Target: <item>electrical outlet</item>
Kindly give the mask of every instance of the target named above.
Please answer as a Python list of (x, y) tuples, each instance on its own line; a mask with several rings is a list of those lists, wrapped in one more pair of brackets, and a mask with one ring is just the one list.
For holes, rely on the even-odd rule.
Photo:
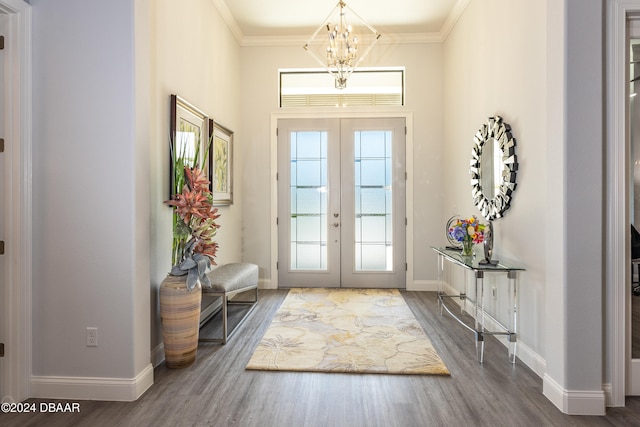
[(86, 346), (91, 347), (97, 347), (98, 345), (98, 328), (96, 327), (87, 327), (86, 330)]

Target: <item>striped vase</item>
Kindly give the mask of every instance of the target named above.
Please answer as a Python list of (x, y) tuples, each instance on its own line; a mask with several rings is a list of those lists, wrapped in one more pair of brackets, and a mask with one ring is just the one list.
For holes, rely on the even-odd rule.
[(163, 281), (160, 287), (160, 311), (164, 344), (165, 360), (167, 368), (182, 368), (190, 366), (195, 362), (198, 343), (201, 302), (201, 289), (199, 283), (193, 290), (189, 291), (186, 286), (186, 276), (178, 276), (168, 275)]

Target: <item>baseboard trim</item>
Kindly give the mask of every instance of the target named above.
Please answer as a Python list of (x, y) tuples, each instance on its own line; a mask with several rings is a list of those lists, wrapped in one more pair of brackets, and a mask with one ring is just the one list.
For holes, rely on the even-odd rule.
[(263, 279), (259, 279), (258, 284), (258, 288), (261, 289), (277, 289), (277, 286), (273, 284), (271, 279), (261, 278)]
[(154, 372), (152, 364), (149, 364), (140, 374), (133, 378), (112, 378), (35, 376), (31, 376), (31, 397), (45, 399), (91, 400), (112, 401), (135, 401), (147, 390), (153, 385)]
[(606, 415), (605, 392), (601, 390), (586, 391), (566, 390), (545, 373), (543, 380), (543, 395), (564, 413), (570, 415), (584, 415), (601, 416)]
[(414, 280), (411, 285), (406, 289), (409, 291), (431, 291), (436, 292), (438, 289), (438, 280)]
[(164, 346), (163, 342), (162, 342), (156, 346), (151, 352), (151, 362), (153, 367), (155, 368), (165, 361)]
[(603, 386), (603, 391), (605, 395), (605, 403), (606, 407), (612, 407), (617, 406), (613, 404), (613, 395), (612, 384), (610, 383), (604, 383)]

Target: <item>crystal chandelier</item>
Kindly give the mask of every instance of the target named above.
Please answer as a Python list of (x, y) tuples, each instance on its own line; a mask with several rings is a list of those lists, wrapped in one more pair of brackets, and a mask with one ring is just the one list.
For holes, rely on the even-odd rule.
[[(335, 78), (335, 88), (344, 90), (348, 78), (358, 65), (367, 55), (381, 35), (350, 8), (346, 5), (344, 1), (340, 0), (326, 19), (309, 39), (303, 47)], [(353, 26), (347, 22), (347, 12), (359, 21), (361, 31), (366, 32), (359, 37)], [(358, 51), (362, 51), (361, 44), (368, 41), (369, 43), (360, 56)], [(322, 36), (326, 30), (327, 40)]]

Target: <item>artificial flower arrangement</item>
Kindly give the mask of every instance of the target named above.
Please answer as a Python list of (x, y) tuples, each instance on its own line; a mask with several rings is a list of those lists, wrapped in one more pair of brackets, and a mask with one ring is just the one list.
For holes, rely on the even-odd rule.
[(484, 239), (484, 235), (485, 225), (479, 222), (476, 216), (473, 216), (467, 219), (457, 219), (455, 223), (452, 224), (448, 231), (450, 237), (456, 241), (463, 243), (463, 255), (472, 255), (472, 247), (473, 243), (482, 243)]
[(217, 209), (212, 206), (212, 196), (209, 186), (210, 182), (200, 168), (184, 166), (184, 185), (181, 192), (172, 196), (171, 200), (164, 201), (169, 205), (175, 207), (175, 211), (179, 219), (175, 221), (174, 232), (174, 265), (171, 270), (170, 274), (176, 276), (187, 275), (186, 285), (189, 290), (194, 289), (198, 282), (204, 287), (211, 286), (207, 273), (211, 270), (211, 266), (216, 264), (214, 260), (219, 245), (214, 240), (217, 230), (220, 226), (214, 221), (220, 216)]

